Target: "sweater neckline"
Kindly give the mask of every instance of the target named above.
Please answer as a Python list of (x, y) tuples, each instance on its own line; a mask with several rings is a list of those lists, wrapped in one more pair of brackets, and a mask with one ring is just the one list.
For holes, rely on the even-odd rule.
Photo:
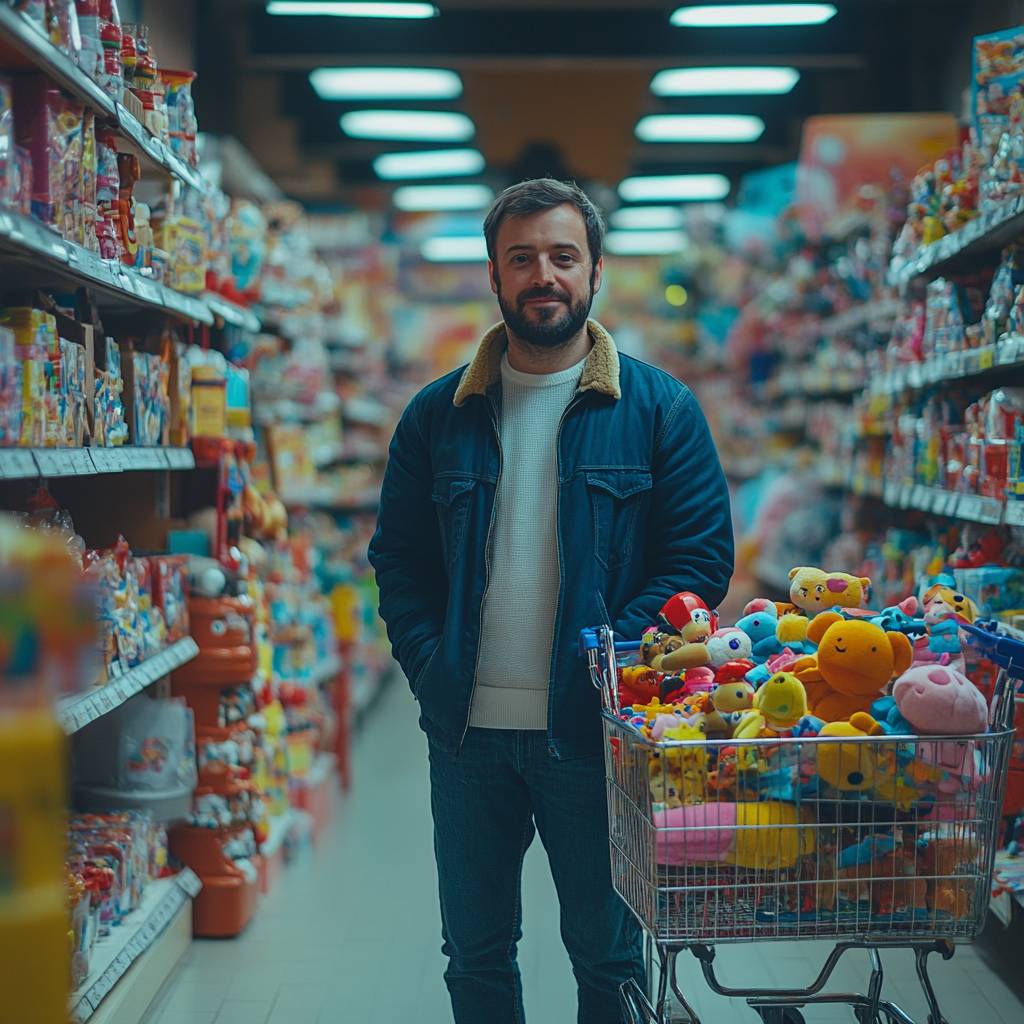
[(586, 356), (576, 364), (564, 370), (548, 374), (534, 374), (517, 370), (510, 365), (506, 352), (502, 355), (501, 368), (501, 375), (503, 382), (531, 388), (544, 388), (578, 382), (582, 374), (587, 357)]

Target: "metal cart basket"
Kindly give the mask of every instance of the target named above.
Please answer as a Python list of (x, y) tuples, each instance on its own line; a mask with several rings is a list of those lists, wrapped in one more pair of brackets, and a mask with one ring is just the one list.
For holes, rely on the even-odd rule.
[[(881, 948), (913, 948), (931, 1024), (944, 1024), (926, 969), (930, 952), (951, 958), (955, 942), (971, 942), (983, 924), (988, 906), (1002, 800), (1012, 742), (1013, 688), (1007, 678), (1024, 678), (1024, 643), (981, 629), (972, 629), (973, 639), (1000, 667), (990, 706), (991, 732), (969, 736), (776, 737), (750, 740), (648, 739), (636, 725), (618, 719), (618, 667), (637, 663), (639, 644), (615, 644), (607, 627), (582, 632), (579, 645), (602, 696), (613, 883), (654, 944), (662, 967), (654, 1006), (634, 980), (622, 986), (623, 1011), (629, 1024), (663, 1024), (670, 1020), (669, 987), (694, 1024), (700, 1021), (678, 986), (674, 961), (685, 948), (697, 957), (709, 986), (720, 995), (745, 998), (767, 1024), (800, 1024), (799, 1006), (825, 1002), (850, 1004), (861, 1024), (915, 1024), (901, 1008), (882, 997)], [(836, 944), (816, 980), (805, 989), (728, 988), (715, 977), (715, 943), (832, 938)], [(844, 951), (867, 948), (872, 968), (867, 994), (822, 992)]]

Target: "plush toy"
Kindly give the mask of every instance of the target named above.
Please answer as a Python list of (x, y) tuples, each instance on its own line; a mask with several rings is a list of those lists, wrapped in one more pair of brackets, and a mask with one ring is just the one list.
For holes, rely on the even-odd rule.
[(900, 714), (919, 735), (971, 735), (985, 732), (988, 724), (988, 710), (984, 697), (968, 678), (951, 666), (914, 666), (900, 676), (893, 685), (892, 694)]
[(656, 671), (672, 674), (694, 667), (707, 665), (711, 659), (706, 645), (708, 639), (717, 627), (717, 618), (697, 596), (689, 592), (682, 592), (667, 600), (659, 615), (664, 628), (646, 632), (642, 641), (641, 651), (645, 662)]
[(941, 621), (949, 616), (959, 616), (972, 624), (978, 616), (978, 607), (972, 599), (948, 586), (940, 583), (927, 588), (922, 601), (923, 617), (926, 624), (932, 625)]
[(811, 655), (816, 651), (816, 645), (807, 638), (808, 619), (802, 615), (787, 612), (779, 618), (774, 635), (758, 642), (752, 649), (752, 654), (770, 660), (788, 649), (793, 653), (801, 655)]
[(810, 821), (809, 809), (775, 801), (734, 803), (714, 801), (709, 803), (655, 811), (654, 823), (657, 830), (656, 857), (659, 864), (671, 865), (724, 863), (755, 870), (770, 871), (793, 867), (800, 856), (814, 851), (814, 827), (797, 827)]
[(882, 728), (869, 714), (858, 712), (852, 715), (849, 721), (828, 722), (819, 732), (819, 737), (836, 737), (838, 742), (819, 743), (815, 745), (818, 774), (820, 779), (837, 790), (849, 792), (863, 792), (874, 788), (878, 758), (873, 744), (841, 742), (846, 738), (882, 734)]
[(758, 644), (764, 640), (775, 639), (778, 622), (778, 614), (773, 604), (759, 611), (744, 616), (736, 624), (736, 628), (740, 629), (750, 638), (752, 645), (752, 652), (749, 659), (757, 663), (763, 663), (771, 652), (769, 649), (763, 655), (758, 653)]
[(755, 692), (753, 686), (741, 678), (736, 680), (720, 682), (711, 693), (711, 698), (715, 708), (721, 712), (726, 713), (745, 711), (753, 707)]
[(838, 874), (837, 893), (854, 903), (868, 902), (874, 914), (889, 915), (898, 912), (906, 913), (926, 908), (927, 882), (916, 870), (913, 850), (906, 850), (902, 843), (897, 844), (892, 836), (884, 837), (871, 837), (859, 846), (843, 850), (840, 864), (852, 849), (860, 853), (862, 848), (878, 840), (879, 854), (871, 860), (841, 867)]
[(879, 615), (872, 617), (869, 621), (886, 631), (895, 631), (904, 633), (913, 640), (916, 636), (923, 636), (926, 632), (926, 624), (923, 619), (917, 617), (919, 609), (919, 603), (916, 596), (912, 595), (895, 605), (884, 608)]
[(620, 707), (642, 705), (661, 695), (661, 680), (658, 674), (651, 668), (645, 665), (637, 665), (621, 668), (619, 674), (619, 699)]
[[(971, 915), (971, 895), (987, 904), (989, 897), (988, 887), (980, 885), (980, 878), (985, 877), (982, 864), (978, 863), (981, 853), (979, 846), (968, 835), (943, 837), (933, 836), (917, 859), (917, 873), (926, 879), (926, 900), (929, 911), (945, 911), (958, 920)], [(969, 865), (974, 870), (965, 873), (961, 870)]]
[(871, 585), (870, 579), (865, 577), (858, 578), (844, 573), (828, 573), (815, 567), (797, 567), (790, 571), (790, 597), (793, 605), (809, 618), (833, 608), (860, 608), (866, 603)]
[(866, 712), (893, 675), (906, 671), (912, 663), (913, 650), (907, 637), (902, 633), (884, 630), (865, 620), (846, 620), (839, 612), (824, 612), (815, 617), (808, 626), (808, 639), (818, 643), (817, 655), (799, 660), (793, 670), (806, 687), (809, 711), (817, 717), (834, 722), (846, 719), (858, 711)]
[(745, 605), (742, 614), (743, 617), (763, 611), (768, 611), (776, 617), (778, 616), (777, 607), (775, 603), (765, 598), (754, 598)]
[(800, 680), (793, 673), (781, 672), (769, 678), (757, 691), (754, 697), (754, 710), (744, 716), (734, 730), (734, 738), (752, 738), (767, 735), (775, 735), (796, 725), (806, 713), (806, 692)]
[(750, 656), (752, 645), (750, 637), (740, 629), (736, 627), (726, 627), (715, 631), (707, 641), (707, 646), (710, 658), (710, 663), (716, 670), (722, 667), (725, 663), (739, 659), (746, 659)]

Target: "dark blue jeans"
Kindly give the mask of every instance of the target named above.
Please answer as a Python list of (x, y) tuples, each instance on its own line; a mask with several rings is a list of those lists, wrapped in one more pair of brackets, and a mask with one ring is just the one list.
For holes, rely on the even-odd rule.
[(640, 928), (612, 887), (603, 760), (599, 755), (559, 760), (549, 753), (544, 732), (469, 728), (460, 754), (449, 754), (430, 744), (431, 793), (445, 953), (450, 959), (445, 975), (457, 1024), (523, 1024), (525, 1018), (516, 952), (521, 935), (521, 871), (525, 853), (537, 830), (547, 852), (560, 903), (561, 935), (571, 960), (578, 987), (578, 1024), (622, 1024), (618, 986), (631, 977), (645, 983)]

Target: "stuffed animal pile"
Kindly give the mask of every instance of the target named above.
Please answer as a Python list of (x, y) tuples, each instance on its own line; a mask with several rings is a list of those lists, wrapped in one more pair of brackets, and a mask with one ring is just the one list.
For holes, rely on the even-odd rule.
[(984, 695), (966, 675), (964, 623), (973, 623), (978, 611), (947, 575), (935, 579), (917, 596), (880, 611), (869, 611), (870, 579), (801, 566), (791, 571), (790, 603), (752, 600), (735, 626), (720, 626), (717, 614), (692, 592), (674, 595), (642, 638), (639, 657), (618, 669), (619, 719), (649, 742), (613, 745), (616, 770), (628, 774), (646, 759), (651, 820), (657, 831), (657, 859), (663, 870), (733, 872), (773, 872), (791, 882), (787, 905), (758, 903), (753, 913), (790, 914), (797, 920), (848, 918), (912, 922), (945, 914), (956, 920), (975, 914), (988, 891), (977, 883), (982, 848), (968, 822), (979, 817), (975, 795), (994, 769), (981, 736), (988, 730), (989, 710)]

